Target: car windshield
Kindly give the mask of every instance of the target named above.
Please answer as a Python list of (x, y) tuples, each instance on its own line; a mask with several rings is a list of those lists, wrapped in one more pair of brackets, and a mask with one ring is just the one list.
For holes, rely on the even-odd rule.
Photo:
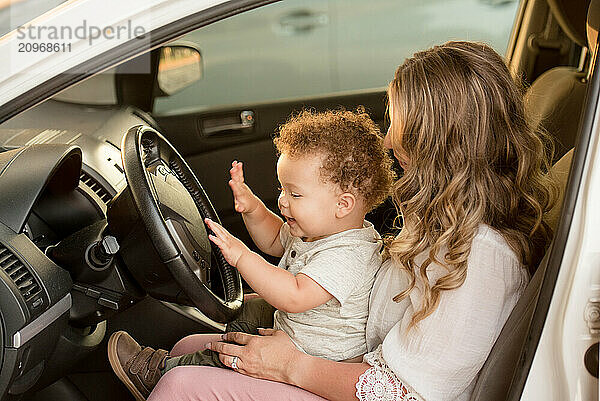
[(23, 25), (48, 11), (67, 1), (65, 0), (0, 0), (0, 37)]

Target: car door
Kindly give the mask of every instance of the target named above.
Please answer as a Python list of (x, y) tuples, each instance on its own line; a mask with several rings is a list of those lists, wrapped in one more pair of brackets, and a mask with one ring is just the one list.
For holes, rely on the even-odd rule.
[[(228, 183), (231, 160), (243, 160), (246, 182), (270, 209), (277, 210), (276, 156), (272, 143), (272, 136), (291, 114), (307, 107), (319, 110), (342, 107), (348, 109), (364, 106), (381, 128), (385, 131), (386, 86), (398, 65), (415, 51), (452, 39), (467, 39), (487, 41), (501, 53), (505, 51), (518, 3), (509, 1), (498, 4), (476, 0), (441, 1), (383, 0), (368, 2), (353, 0), (307, 0), (280, 2), (223, 20), (185, 35), (177, 41), (195, 44), (202, 53), (204, 76), (200, 81), (169, 97), (156, 98), (153, 108), (153, 114), (165, 134), (184, 155), (205, 187), (225, 225), (235, 235), (252, 244), (240, 217), (235, 211)], [(384, 223), (386, 212), (381, 209), (370, 217), (381, 231), (388, 231), (390, 223)]]

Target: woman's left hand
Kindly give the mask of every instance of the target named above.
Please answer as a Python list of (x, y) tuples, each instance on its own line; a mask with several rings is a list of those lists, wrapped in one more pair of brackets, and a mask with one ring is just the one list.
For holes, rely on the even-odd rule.
[(223, 335), (223, 340), (228, 342), (216, 342), (207, 344), (208, 348), (219, 353), (219, 358), (226, 366), (231, 367), (235, 356), (236, 358), (237, 372), (253, 377), (281, 382), (290, 383), (292, 368), (296, 365), (295, 361), (305, 355), (295, 347), (290, 338), (286, 333), (280, 330), (266, 329), (259, 329), (259, 336), (238, 332), (231, 332)]

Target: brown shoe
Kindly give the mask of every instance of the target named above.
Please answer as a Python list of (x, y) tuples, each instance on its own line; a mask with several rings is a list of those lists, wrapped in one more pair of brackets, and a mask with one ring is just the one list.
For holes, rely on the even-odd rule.
[(161, 375), (159, 368), (168, 354), (165, 350), (155, 350), (149, 347), (141, 347), (126, 331), (120, 331), (112, 334), (108, 343), (108, 355), (109, 361), (114, 371), (118, 377), (126, 386), (138, 401), (145, 401), (158, 381)]

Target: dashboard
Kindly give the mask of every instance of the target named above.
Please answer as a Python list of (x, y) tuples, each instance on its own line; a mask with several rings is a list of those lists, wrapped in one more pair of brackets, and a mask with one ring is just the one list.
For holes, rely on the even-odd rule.
[(139, 124), (155, 124), (151, 118), (132, 107), (89, 107), (50, 100), (0, 126), (0, 319), (0, 399), (10, 396), (18, 397), (28, 391), (42, 388), (63, 375), (77, 361), (77, 357), (101, 342), (106, 329), (106, 318), (146, 295), (129, 277), (117, 258), (105, 266), (89, 264), (90, 246), (101, 243), (106, 227), (107, 203), (126, 186), (120, 152), (120, 140), (126, 129)]

